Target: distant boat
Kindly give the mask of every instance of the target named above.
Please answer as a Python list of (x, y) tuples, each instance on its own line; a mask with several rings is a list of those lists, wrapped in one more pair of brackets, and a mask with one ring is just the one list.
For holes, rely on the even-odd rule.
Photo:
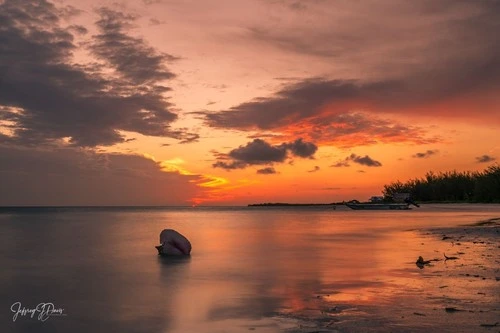
[(412, 201), (410, 197), (409, 193), (395, 193), (392, 197), (392, 201), (384, 201), (384, 197), (375, 196), (371, 197), (369, 202), (360, 202), (356, 200), (352, 200), (344, 204), (351, 209), (358, 210), (409, 210), (411, 205), (418, 207), (420, 206)]
[(410, 203), (395, 203), (373, 202), (366, 202), (362, 203), (356, 200), (351, 200), (353, 201), (346, 202), (345, 205), (350, 208), (356, 210), (409, 210)]

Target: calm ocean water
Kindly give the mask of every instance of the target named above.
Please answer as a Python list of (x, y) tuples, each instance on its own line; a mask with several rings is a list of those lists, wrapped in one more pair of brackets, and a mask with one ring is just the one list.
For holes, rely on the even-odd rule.
[[(388, 290), (403, 290), (420, 276), (414, 262), (420, 251), (413, 230), (441, 226), (453, 226), (500, 217), (500, 205), (428, 205), (409, 211), (386, 211), (372, 212), (322, 208), (34, 208), (0, 209), (0, 261), (0, 320), (5, 332), (246, 332), (250, 329), (260, 332), (273, 332), (284, 328), (277, 319), (295, 311), (307, 310), (311, 300), (320, 293), (335, 295), (337, 302), (368, 302), (376, 296), (379, 306), (392, 301), (384, 296)], [(175, 229), (190, 239), (194, 250), (189, 258), (162, 258), (156, 255), (159, 232), (165, 228)], [(15, 318), (11, 308), (16, 304), (30, 310), (41, 303), (53, 303), (56, 309), (63, 309), (63, 316), (53, 316), (44, 321), (26, 314)]]

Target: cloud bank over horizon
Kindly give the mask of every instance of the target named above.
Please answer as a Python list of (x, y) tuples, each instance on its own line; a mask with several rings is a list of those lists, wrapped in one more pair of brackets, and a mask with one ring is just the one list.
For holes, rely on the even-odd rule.
[(91, 149), (73, 148), (41, 149), (5, 147), (0, 145), (0, 176), (2, 180), (0, 195), (0, 206), (28, 205), (35, 206), (51, 206), (66, 205), (70, 206), (127, 205), (186, 205), (191, 203), (191, 199), (201, 195), (204, 190), (196, 185), (205, 181), (201, 175), (183, 175), (177, 172), (164, 172), (160, 163), (139, 155), (108, 153), (97, 153)]

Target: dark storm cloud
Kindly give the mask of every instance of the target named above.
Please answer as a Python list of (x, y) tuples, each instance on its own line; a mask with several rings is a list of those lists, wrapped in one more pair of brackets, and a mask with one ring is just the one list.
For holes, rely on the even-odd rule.
[(496, 160), (496, 158), (488, 155), (483, 155), (475, 158), (478, 163), (488, 163)]
[[(406, 114), (416, 118), (422, 115), (436, 115), (449, 117), (498, 122), (498, 90), (500, 86), (500, 40), (495, 32), (500, 30), (500, 1), (467, 2), (446, 0), (437, 5), (435, 1), (410, 2), (386, 1), (382, 3), (361, 5), (354, 2), (339, 2), (334, 6), (319, 3), (315, 15), (324, 12), (324, 20), (318, 20), (318, 26), (307, 24), (313, 17), (296, 22), (293, 29), (288, 26), (253, 27), (249, 29), (249, 38), (291, 51), (321, 57), (345, 67), (348, 72), (355, 68), (363, 72), (375, 73), (368, 81), (343, 79), (332, 80), (315, 78), (302, 80), (285, 86), (270, 96), (256, 98), (227, 109), (202, 114), (208, 126), (244, 130), (280, 130), (292, 135), (307, 137), (297, 132), (299, 126), (306, 124), (306, 130), (315, 130), (319, 138), (308, 137), (317, 143), (337, 140), (342, 134), (330, 134), (345, 128), (356, 134), (377, 134), (382, 131), (379, 142), (387, 142), (392, 128), (397, 127), (406, 134), (393, 137), (401, 142), (423, 143), (428, 139), (424, 130), (395, 123), (386, 123), (381, 129), (374, 113)], [(373, 113), (364, 127), (357, 127), (356, 119), (349, 119), (345, 127), (326, 126), (328, 122), (334, 123), (337, 117), (350, 114), (354, 110), (365, 110)], [(467, 108), (456, 100), (467, 99)], [(345, 16), (335, 16), (339, 7)], [(472, 107), (476, 108), (482, 112), (471, 112)], [(369, 143), (365, 138), (361, 138), (363, 144)], [(449, 108), (443, 105), (454, 102)], [(327, 19), (331, 13), (335, 19)], [(317, 120), (323, 122), (318, 127)]]
[[(225, 111), (201, 113), (209, 126), (242, 130), (279, 130), (285, 140), (291, 137), (303, 137), (322, 144), (333, 144), (343, 147), (381, 143), (406, 142), (425, 144), (439, 142), (440, 138), (427, 135), (423, 129), (415, 126), (406, 126), (390, 120), (382, 119), (366, 112), (350, 111), (357, 105), (361, 108), (366, 103), (387, 103), (387, 107), (393, 107), (397, 104), (398, 94), (402, 90), (404, 85), (396, 81), (392, 82), (363, 84), (352, 81), (310, 79), (287, 86), (271, 97), (256, 99), (250, 102), (244, 103)], [(393, 97), (390, 102), (388, 96)]]
[(313, 143), (309, 142), (304, 142), (302, 138), (300, 138), (289, 144), (286, 144), (286, 148), (290, 150), (291, 151), (293, 155), (298, 156), (303, 158), (312, 157), (317, 150), (317, 146)]
[(284, 88), (276, 93), (274, 97), (254, 99), (254, 101), (243, 103), (228, 110), (217, 112), (205, 113), (207, 124), (214, 127), (233, 128), (245, 130), (246, 129), (260, 129), (262, 130), (271, 129), (292, 124), (304, 118), (315, 115), (320, 112), (319, 108), (329, 102), (336, 99), (342, 100), (351, 96), (357, 96), (359, 88), (351, 82), (346, 82), (335, 80), (331, 81), (327, 81), (320, 79), (312, 79), (293, 84)]
[(174, 131), (167, 125), (178, 117), (170, 111), (171, 105), (161, 94), (170, 88), (159, 85), (157, 81), (174, 76), (162, 64), (169, 56), (156, 53), (143, 39), (128, 36), (126, 28), (132, 17), (105, 9), (98, 10), (101, 17), (97, 23), (100, 33), (91, 40), (90, 49), (115, 70), (114, 75), (103, 75), (101, 66), (80, 66), (73, 63), (72, 54), (76, 47), (73, 26), (65, 28), (58, 15), (60, 10), (45, 0), (37, 1), (8, 0), (0, 4), (0, 92), (0, 104), (3, 108), (4, 117), (14, 122), (13, 136), (0, 138), (11, 143), (37, 145), (68, 137), (72, 145), (83, 146), (110, 145), (125, 141), (118, 131), (122, 130), (155, 136), (165, 136), (183, 140), (189, 135), (183, 131)]
[(363, 157), (359, 156), (355, 154), (351, 154), (346, 160), (352, 161), (352, 162), (370, 167), (379, 167), (383, 165), (378, 161), (374, 160), (367, 155), (366, 155)]
[(287, 143), (283, 143), (279, 145), (272, 145), (261, 139), (255, 139), (245, 145), (232, 150), (227, 154), (216, 153), (218, 161), (212, 165), (215, 167), (220, 167), (228, 170), (235, 169), (241, 169), (251, 165), (259, 165), (277, 163), (283, 163), (288, 156), (288, 150), (294, 156), (305, 158), (312, 158), (317, 149), (317, 148), (313, 143), (305, 142), (301, 139), (298, 139), (292, 142)]
[(204, 180), (199, 176), (187, 176), (176, 173), (162, 171), (161, 164), (137, 155), (98, 153), (90, 149), (74, 148), (63, 148), (47, 149), (0, 146), (0, 199), (0, 205), (161, 205), (170, 204), (185, 205), (190, 198), (200, 194), (200, 188), (195, 184)]
[(169, 71), (165, 66), (165, 62), (177, 59), (176, 57), (166, 54), (160, 54), (153, 48), (147, 45), (143, 39), (134, 37), (128, 35), (128, 30), (135, 18), (134, 16), (111, 10), (107, 8), (101, 8), (97, 11), (101, 18), (95, 23), (99, 29), (100, 34), (94, 36), (95, 42), (90, 48), (97, 56), (106, 61), (127, 79), (131, 80), (135, 84), (144, 84), (173, 78), (174, 74)]
[[(361, 67), (371, 71), (384, 72), (424, 73), (429, 79), (433, 78), (440, 82), (444, 79), (456, 87), (472, 87), (494, 81), (498, 84), (498, 72), (500, 43), (495, 32), (500, 29), (500, 1), (468, 1), (456, 0), (403, 2), (398, 0), (387, 0), (370, 3), (345, 2), (308, 4), (315, 8), (314, 12), (304, 16), (293, 25), (294, 29), (284, 23), (280, 26), (273, 25), (248, 27), (247, 35), (251, 40), (267, 44), (287, 51), (334, 61), (339, 67), (343, 65)], [(435, 80), (428, 80), (428, 88), (434, 89)], [(311, 20), (316, 20), (314, 25), (310, 25)], [(464, 80), (466, 75), (472, 80)]]
[(228, 156), (235, 160), (242, 161), (249, 164), (265, 164), (275, 162), (282, 162), (286, 159), (287, 151), (286, 146), (284, 145), (273, 146), (265, 141), (260, 139), (254, 139), (253, 141), (248, 143), (244, 146), (241, 146), (229, 152)]
[(381, 162), (377, 161), (366, 155), (364, 157), (356, 155), (357, 154), (351, 154), (351, 155), (340, 161), (330, 166), (331, 167), (350, 167), (350, 163), (348, 162), (353, 162), (362, 165), (370, 167), (378, 167), (382, 166)]
[(260, 174), (264, 174), (266, 175), (271, 174), (275, 174), (277, 173), (275, 169), (272, 167), (265, 167), (267, 168), (259, 169), (258, 168), (257, 173)]
[(418, 153), (415, 154), (411, 157), (418, 158), (427, 158), (438, 153), (438, 150), (427, 150), (426, 152)]
[[(200, 112), (208, 126), (244, 130), (269, 130), (292, 127), (305, 121), (315, 122), (320, 121), (324, 123), (333, 122), (340, 117), (349, 118), (352, 109), (369, 107), (380, 112), (405, 112), (406, 108), (416, 107), (441, 100), (446, 97), (452, 97), (453, 84), (431, 89), (428, 86), (433, 84), (418, 80), (410, 83), (402, 80), (381, 81), (373, 83), (364, 83), (357, 81), (328, 80), (316, 78), (306, 80), (286, 86), (272, 96), (264, 98), (257, 98), (252, 101), (243, 103), (226, 110), (215, 112)], [(378, 119), (366, 118), (371, 126), (376, 130)], [(395, 125), (387, 122), (382, 131), (390, 130)], [(356, 119), (346, 119), (356, 125)], [(401, 128), (411, 133), (411, 128), (407, 127)], [(492, 110), (485, 110), (485, 113), (492, 113)], [(359, 132), (363, 132), (364, 128), (358, 128)]]

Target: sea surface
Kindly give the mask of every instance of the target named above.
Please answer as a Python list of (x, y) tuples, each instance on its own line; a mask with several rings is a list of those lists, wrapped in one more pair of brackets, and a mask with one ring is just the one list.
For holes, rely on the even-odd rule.
[[(3, 332), (273, 332), (292, 330), (297, 323), (294, 318), (314, 308), (316, 299), (327, 294), (333, 304), (365, 304), (381, 308), (394, 306), (394, 296), (417, 287), (424, 277), (414, 263), (424, 248), (419, 236), (426, 228), (455, 226), (500, 217), (500, 205), (459, 204), (429, 205), (407, 211), (353, 211), (341, 206), (336, 210), (326, 207), (216, 207), (140, 208), (128, 207), (100, 208), (0, 208), (0, 321)], [(191, 256), (182, 258), (159, 257), (154, 246), (159, 244), (159, 233), (166, 228), (176, 229), (191, 241), (193, 248)], [(43, 308), (56, 310), (49, 318), (29, 309)]]

